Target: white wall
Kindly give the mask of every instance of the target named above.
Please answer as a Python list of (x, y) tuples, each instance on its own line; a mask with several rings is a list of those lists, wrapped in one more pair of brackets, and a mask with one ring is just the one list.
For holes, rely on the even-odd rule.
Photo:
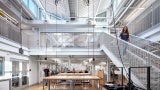
[(0, 50), (0, 57), (3, 57), (4, 59), (4, 65), (5, 75), (3, 76), (7, 76), (12, 77), (11, 70), (12, 72), (12, 63), (11, 58), (13, 58), (19, 60), (29, 60), (28, 56), (23, 56), (23, 55), (10, 52)]
[(39, 74), (38, 73), (39, 69), (38, 66), (38, 62), (36, 61), (34, 61), (38, 58), (31, 56), (29, 62), (29, 69), (31, 69), (31, 71), (29, 71), (29, 85), (32, 85), (38, 83), (39, 79)]
[(7, 81), (0, 81), (0, 89), (3, 90), (9, 90), (9, 80), (5, 80)]
[(12, 68), (12, 63), (11, 58), (14, 59), (12, 58), (19, 60), (29, 60), (28, 48), (24, 47), (23, 46), (24, 52), (24, 54), (23, 55), (19, 54), (18, 50), (20, 47), (20, 45), (7, 39), (0, 37), (0, 57), (4, 58), (4, 64), (5, 76), (13, 77), (12, 76), (12, 72), (11, 74)]
[[(11, 52), (13, 52), (19, 54), (19, 48), (21, 47), (20, 44), (14, 42), (9, 40), (2, 37), (0, 37), (0, 50)], [(29, 48), (23, 47), (22, 47), (24, 51), (24, 54), (23, 55), (29, 56), (28, 49)]]
[[(19, 54), (19, 51), (18, 51), (20, 47), (20, 45), (7, 39), (0, 37), (0, 57), (2, 57), (4, 61), (4, 77), (8, 77), (12, 78), (12, 60), (16, 60), (19, 61), (20, 69), (19, 68), (20, 72), (19, 74), (20, 74), (19, 78), (20, 76), (20, 81), (22, 77), (22, 61), (29, 61), (29, 57), (28, 48), (24, 47), (23, 46), (24, 52), (24, 54), (23, 55)], [(0, 86), (0, 90), (2, 87), (9, 87), (6, 85), (9, 85), (9, 83), (4, 82), (6, 83), (1, 83), (1, 85), (4, 84), (6, 84), (1, 87)], [(7, 90), (7, 88), (3, 88), (3, 90)], [(2, 79), (3, 77), (0, 76)]]

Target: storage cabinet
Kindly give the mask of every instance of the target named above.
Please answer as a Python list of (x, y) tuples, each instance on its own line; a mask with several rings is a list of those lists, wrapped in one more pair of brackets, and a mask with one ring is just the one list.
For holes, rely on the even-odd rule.
[(107, 79), (105, 73), (104, 75), (104, 71), (100, 70), (98, 72), (98, 77), (100, 77), (101, 78), (100, 83), (101, 85), (105, 85), (106, 79)]

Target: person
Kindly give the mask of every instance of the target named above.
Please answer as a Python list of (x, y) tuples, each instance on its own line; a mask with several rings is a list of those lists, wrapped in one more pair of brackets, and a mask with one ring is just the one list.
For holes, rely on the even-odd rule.
[(75, 68), (73, 68), (73, 73), (75, 73)]
[[(45, 66), (44, 71), (44, 76), (47, 77), (49, 76), (49, 71), (50, 73), (48, 66)], [(47, 81), (45, 81), (45, 85), (47, 86)]]
[(84, 73), (88, 73), (88, 70), (85, 70)]
[(126, 26), (124, 26), (121, 33), (120, 34), (120, 38), (125, 41), (127, 41), (122, 43), (124, 43), (123, 46), (123, 55), (126, 54), (127, 43), (125, 43), (129, 41), (129, 34), (128, 27)]
[(110, 73), (112, 78), (114, 78), (114, 66), (111, 66), (110, 69)]

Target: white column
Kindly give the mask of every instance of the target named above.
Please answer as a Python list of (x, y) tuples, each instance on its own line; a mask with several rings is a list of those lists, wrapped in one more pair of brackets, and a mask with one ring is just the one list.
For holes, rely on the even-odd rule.
[(107, 61), (107, 70), (108, 68), (107, 72), (108, 70), (107, 77), (107, 81), (110, 81), (110, 77), (111, 79), (110, 74), (110, 62), (108, 58)]
[(23, 86), (22, 85), (22, 61), (19, 61), (19, 72), (20, 70), (19, 75), (19, 87)]

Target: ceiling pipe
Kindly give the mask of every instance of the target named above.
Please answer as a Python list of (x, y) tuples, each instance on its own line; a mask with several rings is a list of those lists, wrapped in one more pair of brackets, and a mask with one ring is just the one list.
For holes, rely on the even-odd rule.
[[(115, 25), (124, 15), (131, 6), (135, 1), (136, 0), (132, 0), (130, 4), (128, 6), (123, 12), (120, 16), (115, 22)], [(111, 26), (112, 28), (114, 26), (114, 24), (112, 25)]]

